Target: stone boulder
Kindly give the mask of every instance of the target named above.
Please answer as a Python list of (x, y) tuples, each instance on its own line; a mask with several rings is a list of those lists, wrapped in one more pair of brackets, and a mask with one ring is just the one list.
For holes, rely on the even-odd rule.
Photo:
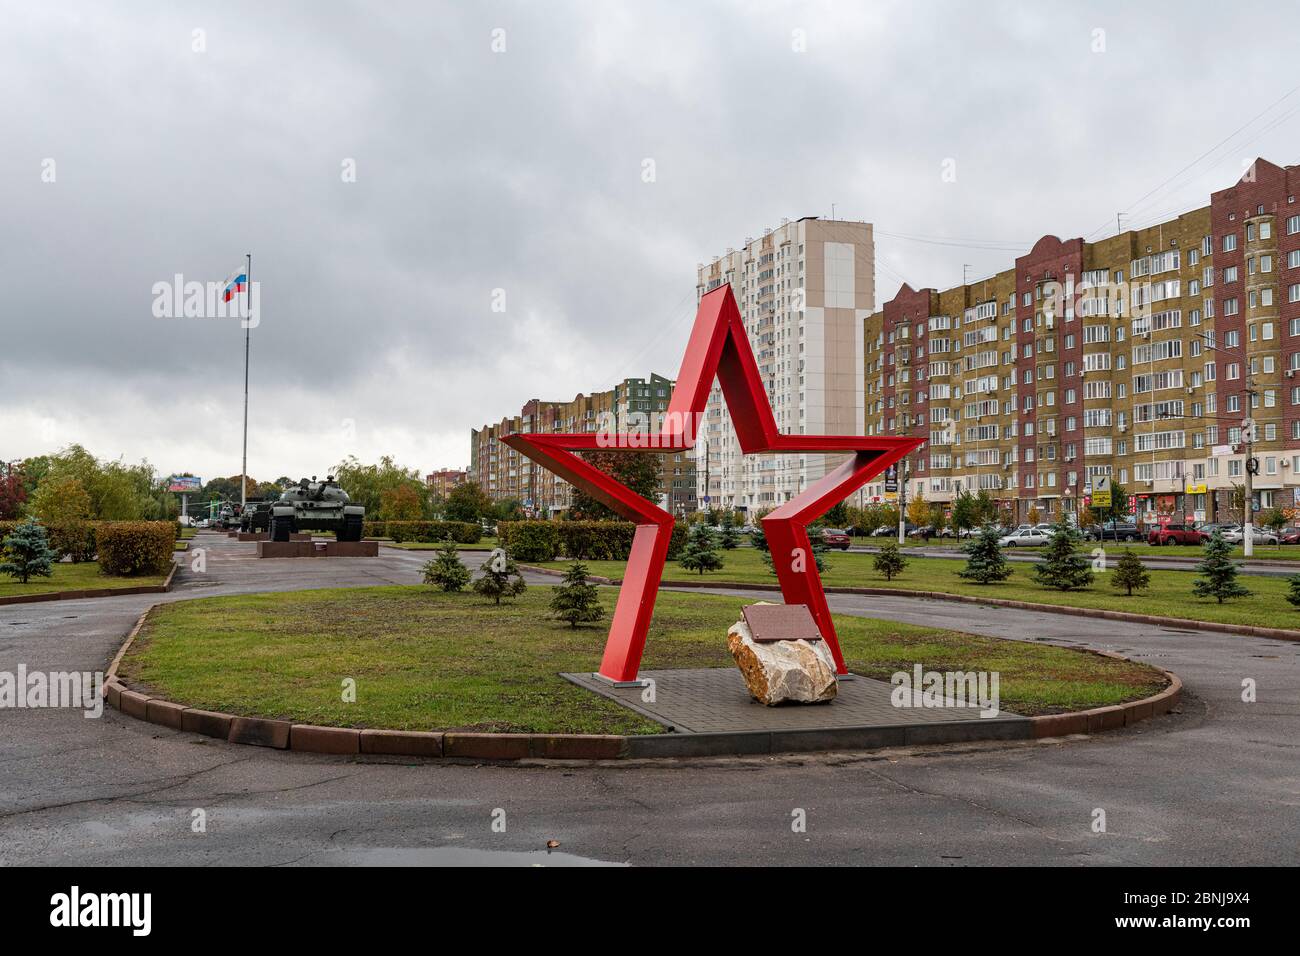
[(830, 701), (836, 697), (838, 688), (833, 658), (825, 642), (799, 640), (756, 643), (753, 639), (748, 625), (741, 619), (728, 632), (728, 646), (752, 696), (763, 704), (770, 706), (786, 702), (815, 703)]

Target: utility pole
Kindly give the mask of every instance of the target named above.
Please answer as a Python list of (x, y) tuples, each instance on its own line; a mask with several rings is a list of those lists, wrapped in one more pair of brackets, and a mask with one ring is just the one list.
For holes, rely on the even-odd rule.
[[(1252, 416), (1247, 418), (1244, 424), (1244, 436), (1246, 441), (1245, 482), (1243, 508), (1244, 513), (1243, 528), (1243, 553), (1246, 558), (1253, 557), (1253, 478), (1257, 463), (1252, 452), (1255, 438), (1255, 424)], [(1247, 387), (1248, 408), (1253, 408), (1254, 399), (1256, 394), (1253, 379)]]
[(902, 546), (905, 542), (906, 489), (908, 479), (910, 475), (910, 459), (905, 458), (902, 463), (903, 468), (899, 476), (899, 511), (898, 544)]
[(709, 441), (706, 437), (704, 441), (705, 459), (705, 489), (704, 498), (705, 510), (708, 511), (712, 508), (710, 481), (710, 446)]
[(250, 305), (251, 283), (251, 254), (247, 254), (247, 262), (245, 276), (245, 313), (244, 317), (245, 337), (244, 403), (243, 414), (243, 449), (241, 471), (241, 512), (247, 501), (247, 440), (248, 418), (249, 368), (250, 337), (252, 321)]

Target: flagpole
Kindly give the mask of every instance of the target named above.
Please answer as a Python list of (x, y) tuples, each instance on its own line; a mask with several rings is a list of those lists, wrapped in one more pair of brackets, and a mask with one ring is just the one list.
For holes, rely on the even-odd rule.
[(246, 505), (247, 501), (247, 444), (248, 422), (249, 366), (250, 336), (251, 328), (251, 314), (249, 306), (249, 298), (251, 290), (251, 254), (247, 254), (247, 264), (245, 276), (245, 314), (244, 318), (245, 332), (245, 364), (244, 387), (243, 432), (243, 447), (241, 481), (241, 512)]

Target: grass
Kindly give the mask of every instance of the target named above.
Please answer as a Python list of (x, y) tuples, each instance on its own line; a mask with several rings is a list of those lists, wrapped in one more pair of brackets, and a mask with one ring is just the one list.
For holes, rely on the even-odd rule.
[(132, 577), (112, 577), (100, 574), (98, 562), (67, 563), (63, 562), (54, 564), (52, 577), (31, 578), (26, 585), (19, 583), (18, 579), (0, 575), (0, 597), (22, 596), (65, 591), (159, 585), (164, 582), (166, 575), (144, 575)]
[[(499, 543), (496, 537), (484, 535), (479, 542), (471, 544), (456, 543), (456, 548), (461, 551), (484, 550), (491, 550), (498, 547)], [(397, 543), (386, 541), (390, 546), (406, 550), (423, 551), (436, 551), (442, 547), (442, 542), (407, 542)]]
[[(1284, 628), (1300, 628), (1300, 613), (1284, 599), (1288, 591), (1287, 579), (1243, 575), (1238, 579), (1253, 592), (1251, 596), (1222, 603), (1192, 596), (1192, 584), (1197, 575), (1183, 570), (1150, 570), (1151, 587), (1129, 598), (1109, 585), (1109, 571), (1096, 575), (1096, 584), (1086, 591), (1064, 592), (1041, 587), (1033, 581), (1031, 563), (1010, 562), (1014, 574), (1003, 584), (977, 585), (956, 576), (965, 563), (955, 559), (910, 557), (902, 576), (888, 582), (872, 569), (873, 554), (832, 552), (826, 559), (830, 569), (821, 577), (826, 586), (884, 587), (934, 591), (1031, 602), (1135, 612), (1193, 620)], [(675, 562), (668, 562), (664, 579), (667, 584), (673, 581), (755, 583), (776, 584), (775, 575), (766, 567), (757, 551), (723, 551), (724, 569), (702, 576), (685, 570)], [(621, 580), (625, 562), (585, 561), (590, 573)], [(569, 563), (559, 560), (542, 566), (563, 569)], [(1116, 556), (1113, 544), (1108, 549), (1112, 557)]]
[[(474, 593), (448, 594), (417, 585), (209, 598), (170, 604), (157, 608), (122, 663), (122, 676), (167, 699), (213, 710), (337, 726), (505, 732), (657, 733), (660, 726), (618, 705), (573, 686), (558, 676), (561, 671), (592, 671), (599, 665), (607, 625), (574, 629), (545, 618), (552, 588), (532, 587), (519, 598), (496, 607)], [(848, 664), (855, 673), (884, 679), (919, 662), (928, 670), (998, 670), (1002, 707), (1014, 713), (1037, 714), (1105, 705), (1148, 696), (1164, 686), (1164, 677), (1148, 666), (1063, 648), (839, 615), (835, 621)], [(643, 668), (734, 667), (725, 643), (726, 630), (740, 616), (740, 598), (666, 592), (659, 596), (643, 663)], [(341, 701), (342, 680), (356, 680), (356, 702)], [(609, 618), (617, 594), (606, 587), (599, 595)]]

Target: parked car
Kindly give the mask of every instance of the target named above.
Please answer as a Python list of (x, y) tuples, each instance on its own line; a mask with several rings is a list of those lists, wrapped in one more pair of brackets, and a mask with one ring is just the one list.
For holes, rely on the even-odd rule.
[(1280, 540), (1282, 544), (1300, 544), (1300, 528), (1292, 527), (1283, 529), (1280, 535)]
[[(1275, 545), (1279, 544), (1280, 538), (1276, 533), (1253, 526), (1251, 530), (1251, 540), (1253, 544), (1268, 544)], [(1232, 544), (1241, 544), (1244, 539), (1244, 529), (1238, 528), (1234, 530), (1223, 532), (1222, 536), (1224, 540)]]
[(1015, 531), (999, 539), (999, 544), (1003, 547), (1024, 547), (1045, 546), (1050, 542), (1051, 531), (1045, 532), (1037, 528), (1029, 528)]
[(850, 537), (847, 532), (841, 529), (824, 529), (822, 532), (822, 541), (827, 547), (838, 548), (843, 551), (847, 551), (850, 547), (851, 541)]
[(1083, 533), (1085, 537), (1091, 540), (1117, 540), (1123, 542), (1132, 542), (1137, 541), (1142, 537), (1142, 533), (1135, 523), (1108, 521), (1100, 525), (1090, 525)]
[(1201, 545), (1211, 537), (1203, 531), (1184, 524), (1171, 524), (1153, 529), (1148, 536), (1147, 543), (1151, 545), (1167, 546), (1178, 545)]
[(1221, 533), (1226, 533), (1230, 531), (1240, 531), (1241, 525), (1234, 523), (1208, 523), (1200, 526), (1200, 530), (1208, 536), (1212, 537), (1216, 529)]
[[(898, 532), (898, 528), (897, 524), (889, 524), (877, 528), (871, 532), (871, 537), (881, 537), (896, 536)], [(904, 527), (904, 534), (909, 533), (916, 528), (916, 525), (910, 522), (905, 522)]]

